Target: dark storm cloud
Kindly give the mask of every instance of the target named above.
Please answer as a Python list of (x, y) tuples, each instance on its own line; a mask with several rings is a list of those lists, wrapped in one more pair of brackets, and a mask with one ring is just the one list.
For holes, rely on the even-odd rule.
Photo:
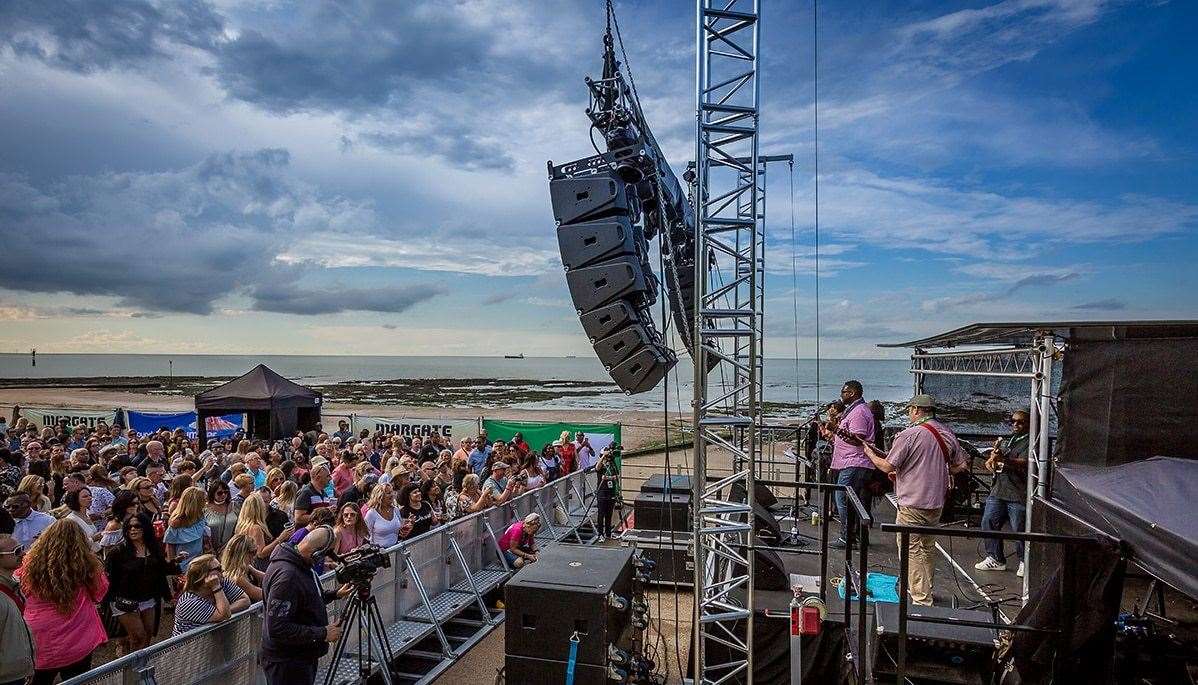
[[(371, 226), (375, 219), (369, 207), (338, 198), (325, 198), (288, 177), (289, 153), (280, 149), (265, 149), (254, 152), (215, 154), (194, 165), (177, 170), (153, 173), (116, 173), (68, 177), (54, 183), (36, 185), (19, 175), (0, 174), (0, 243), (5, 246), (6, 268), (0, 271), (0, 287), (29, 292), (63, 292), (116, 297), (118, 305), (146, 313), (169, 312), (208, 314), (219, 298), (279, 280), (283, 269), (274, 260), (296, 237), (336, 228)], [(282, 276), (294, 280), (299, 272), (292, 270)]]
[(215, 47), (223, 31), (224, 21), (207, 2), (154, 2), (143, 0), (107, 0), (100, 2), (85, 0), (6, 0), (0, 3), (0, 44), (6, 45), (18, 55), (37, 59), (55, 67), (82, 73), (135, 65), (166, 54), (164, 49), (171, 43), (209, 50)]
[(289, 284), (265, 284), (256, 287), (251, 294), (254, 299), (254, 310), (290, 314), (310, 315), (331, 314), (349, 311), (365, 311), (385, 313), (400, 313), (418, 304), (448, 292), (443, 286), (422, 284), (418, 285), (369, 288), (322, 287), (318, 290), (305, 288)]
[(488, 83), (497, 80), (510, 86), (516, 82), (550, 84), (561, 67), (534, 44), (516, 50), (522, 37), (514, 33), (524, 19), (518, 11), (502, 3), (398, 3), (387, 0), (354, 0), (337, 3), (302, 3), (295, 7), (285, 29), (248, 29), (218, 47), (216, 77), (231, 96), (277, 112), (371, 110), (384, 107), (401, 111), (420, 107), (422, 102), (409, 100), (420, 83), (434, 83), (441, 89), (489, 91)]
[(431, 154), (442, 158), (456, 166), (467, 169), (512, 170), (516, 161), (506, 152), (501, 142), (484, 140), (469, 130), (464, 128), (454, 131), (439, 130), (432, 132), (419, 132), (407, 134), (380, 132), (370, 132), (359, 135), (358, 140), (373, 147), (403, 154)]

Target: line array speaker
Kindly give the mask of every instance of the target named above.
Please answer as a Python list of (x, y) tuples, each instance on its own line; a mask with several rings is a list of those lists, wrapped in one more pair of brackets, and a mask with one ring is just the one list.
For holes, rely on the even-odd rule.
[(644, 392), (656, 386), (677, 361), (676, 355), (664, 342), (652, 319), (649, 308), (658, 297), (658, 284), (648, 260), (649, 245), (638, 222), (641, 215), (638, 197), (625, 182), (612, 173), (589, 174), (550, 179), (550, 194), (557, 230), (559, 249), (571, 298), (586, 333), (598, 357), (617, 385), (628, 394)]

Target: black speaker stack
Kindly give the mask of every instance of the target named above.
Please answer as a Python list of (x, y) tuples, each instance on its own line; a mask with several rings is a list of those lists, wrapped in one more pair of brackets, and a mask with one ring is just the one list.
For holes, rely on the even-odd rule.
[(578, 685), (649, 682), (655, 665), (644, 656), (644, 632), (649, 623), (649, 608), (643, 589), (654, 571), (652, 563), (630, 549), (566, 545), (556, 545), (543, 549), (536, 563), (524, 566), (505, 586), (505, 680), (509, 683), (535, 683), (564, 682), (574, 647), (574, 682)]
[(656, 328), (649, 309), (658, 297), (659, 285), (649, 260), (649, 244), (639, 222), (642, 209), (635, 189), (614, 173), (591, 173), (574, 176), (555, 170), (550, 182), (550, 192), (561, 256), (571, 297), (584, 329), (599, 359), (618, 386), (629, 395), (653, 389), (678, 360)]
[(686, 475), (653, 474), (642, 486), (634, 501), (634, 527), (621, 534), (621, 544), (638, 550), (643, 556), (656, 564), (656, 572), (651, 582), (661, 585), (693, 585), (694, 567), (691, 501), (692, 496), (691, 479)]

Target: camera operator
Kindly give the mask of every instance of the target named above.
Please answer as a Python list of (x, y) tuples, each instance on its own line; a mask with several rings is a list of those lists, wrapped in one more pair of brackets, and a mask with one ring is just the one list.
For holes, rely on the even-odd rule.
[(596, 469), (599, 480), (597, 495), (597, 506), (599, 518), (599, 542), (603, 542), (612, 537), (612, 526), (611, 522), (616, 496), (617, 484), (619, 477), (619, 471), (616, 462), (618, 447), (610, 445), (602, 450)]
[(263, 582), (265, 614), (262, 638), (261, 664), (270, 685), (314, 683), (319, 659), (328, 652), (328, 643), (337, 642), (342, 632), (341, 626), (329, 622), (325, 604), (348, 595), (352, 588), (349, 584), (342, 585), (336, 592), (324, 592), (313, 566), (314, 562), (324, 556), (336, 539), (332, 528), (326, 525), (314, 529), (296, 545), (282, 544), (273, 551)]

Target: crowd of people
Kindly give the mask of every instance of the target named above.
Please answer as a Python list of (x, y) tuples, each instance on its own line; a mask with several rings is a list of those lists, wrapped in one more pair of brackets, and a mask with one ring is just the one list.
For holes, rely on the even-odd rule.
[[(873, 497), (892, 486), (897, 500), (896, 524), (916, 526), (938, 526), (955, 476), (970, 469), (968, 449), (949, 427), (936, 418), (937, 404), (933, 395), (917, 394), (904, 406), (909, 426), (894, 435), (888, 448), (883, 437), (884, 408), (878, 402), (865, 402), (863, 384), (851, 379), (843, 384), (840, 400), (828, 405), (828, 420), (818, 424), (821, 435), (833, 445), (829, 468), (836, 483), (845, 487), (835, 495), (841, 534), (829, 546), (842, 549), (853, 543), (859, 521), (844, 491), (852, 490), (870, 518)], [(1024, 529), (1029, 413), (1021, 410), (1010, 415), (1011, 435), (995, 440), (986, 457), (985, 467), (995, 474), (982, 519), (982, 530), (1000, 530), (1007, 522), (1015, 532)], [(911, 601), (919, 605), (933, 604), (934, 538), (912, 533), (908, 539), (910, 565), (908, 575)], [(986, 539), (985, 546), (987, 556), (974, 567), (984, 571), (1000, 571), (1008, 568), (1001, 539)], [(1021, 577), (1025, 571), (1021, 560), (1015, 574)], [(1022, 544), (1016, 544), (1016, 554), (1022, 559)]]
[[(518, 433), (509, 441), (489, 439), (485, 431), (454, 443), (438, 434), (408, 438), (363, 430), (355, 435), (344, 420), (331, 435), (317, 427), (282, 441), (251, 440), (240, 433), (199, 446), (181, 429), (142, 434), (100, 422), (91, 427), (61, 423), (43, 427), (15, 417), (0, 445), (0, 648), (5, 655), (0, 682), (48, 684), (89, 670), (94, 649), (115, 637), (126, 652), (152, 643), (168, 609), (173, 611), (174, 635), (226, 619), (264, 597), (273, 560), (307, 558), (318, 573), (325, 567), (324, 551), (344, 555), (368, 543), (386, 548), (449, 521), (507, 501), (597, 460), (586, 435), (562, 433), (561, 438), (537, 451)], [(501, 551), (514, 568), (537, 560), (534, 535), (542, 522), (536, 517), (517, 521), (500, 539)]]

